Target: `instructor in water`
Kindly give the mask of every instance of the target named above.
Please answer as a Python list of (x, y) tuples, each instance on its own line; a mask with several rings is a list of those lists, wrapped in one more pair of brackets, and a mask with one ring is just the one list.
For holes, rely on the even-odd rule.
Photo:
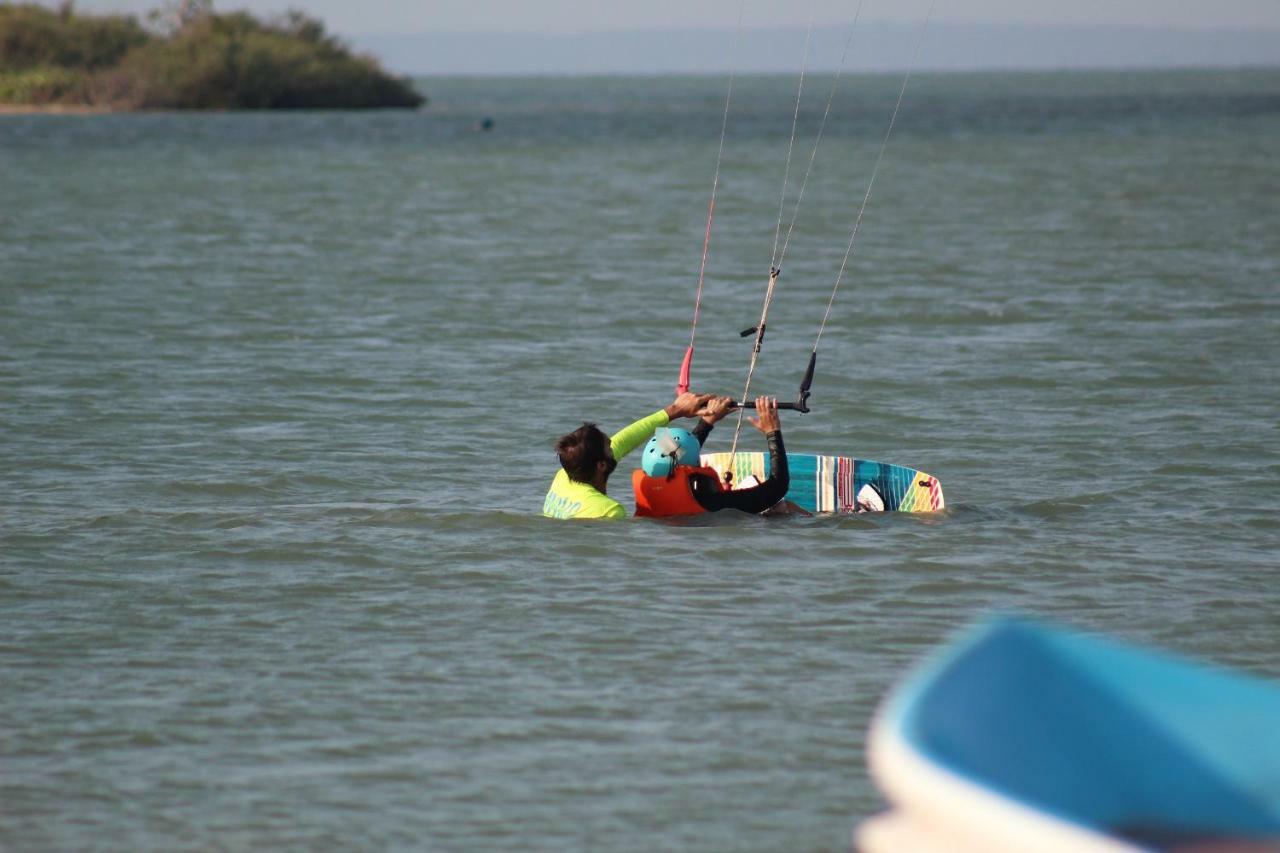
[(563, 469), (556, 474), (544, 501), (543, 516), (556, 518), (626, 518), (626, 509), (606, 493), (607, 481), (620, 459), (651, 438), (657, 428), (666, 426), (671, 420), (708, 414), (704, 408), (713, 395), (683, 392), (670, 405), (628, 426), (611, 437), (607, 437), (594, 423), (585, 423), (578, 429), (560, 438), (554, 446)]

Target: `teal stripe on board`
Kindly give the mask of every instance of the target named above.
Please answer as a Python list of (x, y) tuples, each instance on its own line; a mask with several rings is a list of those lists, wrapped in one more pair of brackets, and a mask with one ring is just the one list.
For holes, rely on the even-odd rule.
[(785, 498), (811, 512), (818, 512), (818, 494), (819, 470), (823, 462), (819, 456), (805, 454), (788, 454), (788, 466), (792, 482)]

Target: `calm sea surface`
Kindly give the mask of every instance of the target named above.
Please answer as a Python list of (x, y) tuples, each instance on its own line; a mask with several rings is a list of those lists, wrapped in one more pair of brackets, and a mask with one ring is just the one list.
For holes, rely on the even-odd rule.
[[(539, 518), (557, 436), (590, 419), (612, 430), (667, 403), (687, 338), (725, 89), (721, 78), (424, 80), (433, 105), (420, 113), (0, 116), (0, 848), (20, 849), (845, 850), (854, 821), (882, 806), (864, 767), (864, 732), (885, 690), (928, 648), (982, 613), (1010, 608), (1280, 678), (1280, 71), (920, 76), (913, 80), (823, 340), (810, 416), (783, 415), (788, 448), (907, 463), (939, 476), (950, 506), (942, 516), (559, 523)], [(769, 265), (793, 109), (794, 79), (746, 77), (736, 81), (694, 368), (695, 388), (739, 395)], [(794, 395), (899, 86), (889, 75), (843, 80), (790, 243), (754, 390)], [(792, 200), (831, 78), (809, 78), (792, 167)], [(611, 486), (630, 506), (626, 461)], [(710, 444), (728, 447), (728, 420)]]

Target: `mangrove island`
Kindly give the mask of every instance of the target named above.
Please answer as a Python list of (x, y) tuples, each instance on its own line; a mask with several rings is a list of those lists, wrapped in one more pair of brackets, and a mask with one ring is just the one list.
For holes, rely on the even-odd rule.
[(215, 13), (211, 0), (182, 0), (149, 14), (143, 22), (130, 15), (87, 15), (77, 13), (71, 1), (55, 9), (33, 4), (0, 4), (0, 107), (58, 110), (180, 110), (417, 108), (427, 101), (407, 79), (386, 73), (375, 59), (354, 54), (341, 40), (325, 32), (324, 24), (298, 11), (265, 22), (247, 12)]

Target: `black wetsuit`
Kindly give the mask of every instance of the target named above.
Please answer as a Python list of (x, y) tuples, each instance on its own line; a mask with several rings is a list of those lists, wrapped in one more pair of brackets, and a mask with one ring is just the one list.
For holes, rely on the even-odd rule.
[[(780, 428), (766, 435), (771, 465), (771, 476), (761, 484), (748, 488), (721, 492), (715, 477), (703, 474), (692, 474), (689, 481), (696, 501), (706, 510), (712, 512), (728, 509), (734, 509), (749, 513), (758, 514), (770, 509), (783, 499), (789, 487), (789, 471)], [(704, 444), (712, 426), (701, 420), (692, 432)]]

